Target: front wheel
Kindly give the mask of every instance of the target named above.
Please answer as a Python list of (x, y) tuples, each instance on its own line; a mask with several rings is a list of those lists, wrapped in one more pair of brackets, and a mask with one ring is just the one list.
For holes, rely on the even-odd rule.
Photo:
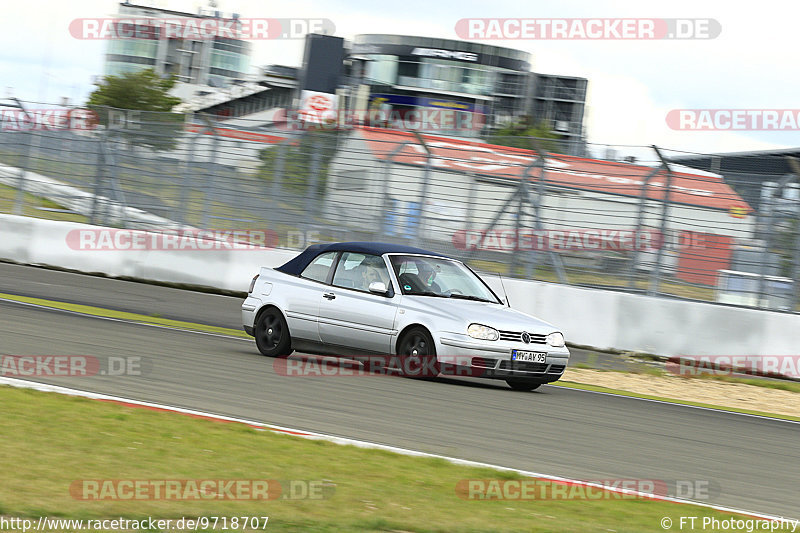
[(540, 387), (541, 383), (535, 382), (529, 380), (521, 379), (509, 379), (505, 382), (514, 390), (527, 392), (532, 391)]
[(437, 377), (440, 372), (440, 366), (437, 359), (434, 342), (429, 333), (424, 328), (419, 327), (406, 331), (398, 345), (397, 352), (402, 374), (407, 377)]
[(269, 308), (258, 317), (254, 330), (254, 334), (257, 346), (260, 352), (264, 355), (270, 357), (276, 357), (287, 356), (292, 352), (291, 347), (291, 340), (288, 326), (281, 312), (274, 308)]

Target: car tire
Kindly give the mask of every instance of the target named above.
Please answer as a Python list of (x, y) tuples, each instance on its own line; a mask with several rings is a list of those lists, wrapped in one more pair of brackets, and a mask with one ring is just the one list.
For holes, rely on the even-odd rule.
[(404, 377), (427, 378), (433, 378), (439, 375), (441, 367), (436, 356), (435, 344), (430, 334), (424, 327), (414, 327), (403, 334), (397, 346), (397, 353), (401, 372)]
[(291, 344), (291, 339), (289, 329), (285, 319), (280, 311), (273, 307), (269, 307), (258, 316), (254, 329), (254, 335), (258, 349), (264, 355), (270, 357), (280, 357), (287, 356), (292, 353)]
[(506, 382), (513, 390), (519, 391), (523, 391), (527, 392), (532, 391), (540, 387), (541, 383), (529, 380), (523, 379), (507, 379)]

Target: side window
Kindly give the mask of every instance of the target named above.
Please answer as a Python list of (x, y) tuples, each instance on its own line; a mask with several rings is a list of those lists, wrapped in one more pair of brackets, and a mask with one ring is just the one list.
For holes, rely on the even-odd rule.
[(345, 252), (339, 261), (333, 279), (333, 285), (338, 287), (349, 288), (368, 292), (369, 284), (376, 280), (384, 283), (388, 288), (390, 285), (390, 279), (388, 271), (382, 258), (378, 256), (358, 253)]
[(326, 281), (337, 252), (327, 252), (318, 256), (305, 268), (301, 274), (301, 277), (321, 282), (325, 282)]

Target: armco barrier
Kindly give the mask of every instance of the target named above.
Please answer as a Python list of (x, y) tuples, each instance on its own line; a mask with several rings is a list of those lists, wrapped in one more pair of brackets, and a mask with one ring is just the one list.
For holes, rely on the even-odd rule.
[[(598, 348), (648, 352), (665, 356), (692, 355), (796, 355), (800, 350), (800, 315), (691, 302), (517, 279), (502, 279), (512, 307), (557, 325), (571, 342)], [(96, 227), (76, 223), (60, 222), (9, 215), (0, 215), (0, 258), (26, 263), (51, 265), (88, 272), (99, 272), (112, 276), (128, 276), (158, 281), (193, 284), (245, 292), (251, 279), (261, 266), (275, 267), (296, 255), (296, 251), (282, 249), (199, 251), (85, 251), (68, 248), (66, 236), (70, 230)], [(487, 277), (487, 282), (500, 292), (502, 286), (497, 278)]]

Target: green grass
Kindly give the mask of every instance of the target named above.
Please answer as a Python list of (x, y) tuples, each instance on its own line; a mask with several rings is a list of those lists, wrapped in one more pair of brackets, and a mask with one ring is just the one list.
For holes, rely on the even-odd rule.
[[(24, 194), (24, 202), (23, 215), (38, 218), (61, 221), (80, 222), (84, 223), (88, 221), (87, 217), (76, 213), (68, 212), (53, 211), (53, 209), (65, 209), (63, 206), (44, 198), (27, 193)], [(0, 213), (13, 213), (14, 208), (16, 201), (17, 189), (4, 185), (0, 185)]]
[[(81, 519), (204, 516), (269, 516), (269, 531), (402, 531), (425, 532), (547, 531), (560, 532), (608, 531), (625, 532), (660, 531), (659, 520), (668, 515), (676, 523), (681, 515), (728, 517), (732, 515), (698, 507), (616, 497), (599, 500), (467, 500), (455, 494), (458, 481), (469, 479), (524, 479), (516, 474), (489, 469), (458, 466), (437, 458), (417, 458), (260, 431), (244, 426), (30, 390), (0, 387), (0, 401), (4, 412), (0, 433), (0, 457), (7, 458), (0, 487), (0, 513), (6, 516), (36, 519), (41, 516)], [(140, 500), (89, 501), (72, 497), (69, 485), (78, 480), (109, 480), (220, 479), (318, 480), (330, 488), (327, 499), (208, 501)]]

